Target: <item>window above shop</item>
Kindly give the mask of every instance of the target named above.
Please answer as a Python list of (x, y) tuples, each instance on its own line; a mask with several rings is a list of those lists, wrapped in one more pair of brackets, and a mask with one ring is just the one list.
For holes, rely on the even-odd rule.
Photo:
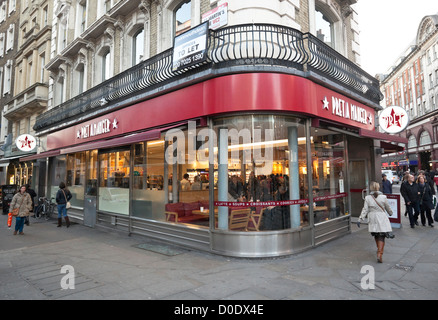
[(188, 1), (184, 1), (178, 6), (176, 8), (174, 12), (174, 18), (175, 34), (176, 36), (190, 29), (191, 27), (191, 2), (190, 0)]

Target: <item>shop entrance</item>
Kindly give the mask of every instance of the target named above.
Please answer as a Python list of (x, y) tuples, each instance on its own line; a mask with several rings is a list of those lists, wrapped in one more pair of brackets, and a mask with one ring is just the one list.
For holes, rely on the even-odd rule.
[(368, 176), (368, 168), (366, 159), (359, 159), (357, 160), (351, 160), (349, 163), (350, 187), (351, 205), (351, 216), (357, 218), (359, 217), (362, 209), (364, 201), (363, 200), (366, 194), (368, 194), (369, 181)]

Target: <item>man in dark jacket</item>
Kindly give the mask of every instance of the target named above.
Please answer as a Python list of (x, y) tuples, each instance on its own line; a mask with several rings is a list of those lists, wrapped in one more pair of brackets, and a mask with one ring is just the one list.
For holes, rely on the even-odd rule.
[[(415, 179), (413, 175), (409, 175), (407, 180), (401, 189), (401, 193), (405, 201), (406, 206), (409, 217), (410, 223), (411, 228), (414, 228), (416, 223), (418, 225), (417, 219), (420, 213), (419, 202), (419, 191), (418, 186), (415, 182)], [(415, 211), (415, 216), (414, 214)]]
[(392, 194), (392, 185), (391, 183), (387, 178), (386, 174), (382, 174), (382, 185), (381, 189), (382, 193), (387, 194)]

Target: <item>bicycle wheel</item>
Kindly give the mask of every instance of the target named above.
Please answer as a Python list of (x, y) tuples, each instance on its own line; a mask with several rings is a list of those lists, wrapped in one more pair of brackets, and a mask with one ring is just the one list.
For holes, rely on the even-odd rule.
[(49, 220), (53, 212), (53, 207), (49, 204), (45, 206), (45, 220)]
[(34, 211), (35, 217), (36, 219), (40, 219), (42, 215), (42, 209), (43, 209), (42, 205), (38, 205), (35, 209), (35, 213)]

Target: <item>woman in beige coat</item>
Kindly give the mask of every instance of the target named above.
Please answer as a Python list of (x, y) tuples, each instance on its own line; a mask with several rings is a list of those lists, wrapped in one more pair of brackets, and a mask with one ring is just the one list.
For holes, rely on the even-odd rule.
[(18, 231), (20, 235), (23, 235), (24, 222), (25, 222), (27, 216), (29, 216), (29, 213), (32, 208), (32, 201), (30, 195), (26, 191), (26, 186), (22, 185), (18, 193), (15, 194), (11, 202), (10, 207), (10, 211), (16, 208), (19, 208), (19, 212), (16, 217), (16, 221), (14, 235), (16, 235)]
[(391, 225), (387, 216), (387, 212), (391, 217), (393, 213), (389, 204), (386, 196), (379, 191), (380, 187), (377, 182), (371, 182), (370, 187), (371, 195), (366, 196), (364, 206), (359, 219), (358, 226), (360, 226), (360, 221), (366, 220), (367, 215), (369, 220), (368, 227), (370, 233), (375, 239), (377, 247), (377, 261), (382, 264), (382, 257), (384, 249), (386, 237), (393, 238)]

